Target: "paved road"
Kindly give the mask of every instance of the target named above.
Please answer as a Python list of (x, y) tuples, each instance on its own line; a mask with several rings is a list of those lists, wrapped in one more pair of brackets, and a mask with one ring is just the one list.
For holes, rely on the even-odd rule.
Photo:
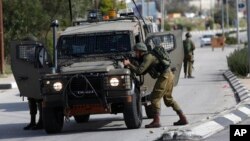
[(141, 128), (134, 130), (127, 130), (124, 124), (123, 119), (121, 114), (115, 115), (99, 115), (91, 116), (89, 123), (80, 124), (76, 124), (71, 117), (70, 122), (66, 122), (64, 127), (62, 133), (53, 135), (47, 135), (43, 130), (35, 131), (25, 131), (21, 129), (29, 122), (29, 115), (27, 101), (26, 99), (22, 100), (19, 96), (18, 89), (4, 90), (0, 90), (0, 140), (13, 141), (46, 140), (50, 141), (55, 140), (67, 141), (68, 140), (77, 140), (94, 141), (98, 140), (107, 141), (113, 140), (126, 141), (151, 141), (161, 136), (164, 132), (173, 130), (190, 129), (194, 126), (202, 123), (212, 118), (220, 113), (233, 107), (237, 104), (233, 92), (228, 83), (224, 78), (222, 74), (227, 70), (226, 56), (235, 49), (234, 47), (226, 48), (223, 52), (220, 48), (213, 51), (208, 46), (203, 48), (197, 48), (195, 55), (194, 73), (195, 79), (184, 79), (182, 74), (178, 85), (174, 90), (173, 95), (175, 99), (180, 105), (187, 116), (190, 124), (186, 126), (181, 126), (177, 127), (172, 125), (178, 118), (171, 108), (167, 108), (162, 104), (161, 122), (163, 126), (162, 128), (154, 129), (145, 129), (144, 126), (152, 121), (148, 119), (145, 119)]
[[(204, 141), (230, 141), (230, 137), (229, 132), (230, 134), (230, 129), (229, 127), (224, 130), (218, 133), (211, 136)], [(245, 120), (238, 125), (246, 125), (250, 126), (250, 119), (246, 119), (248, 120)]]

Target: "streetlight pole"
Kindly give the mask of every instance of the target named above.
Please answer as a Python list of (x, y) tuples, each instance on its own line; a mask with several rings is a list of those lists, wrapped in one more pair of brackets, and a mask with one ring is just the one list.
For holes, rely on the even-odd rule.
[(0, 74), (3, 74), (4, 72), (4, 47), (3, 32), (3, 17), (2, 4), (2, 0), (0, 0)]

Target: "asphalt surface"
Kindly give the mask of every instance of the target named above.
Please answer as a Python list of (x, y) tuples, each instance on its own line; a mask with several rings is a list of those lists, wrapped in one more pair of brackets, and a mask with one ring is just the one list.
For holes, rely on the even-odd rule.
[[(235, 93), (236, 97), (237, 97), (238, 103), (235, 107), (226, 112), (222, 113), (220, 113), (214, 118), (203, 123), (188, 129), (183, 128), (183, 131), (170, 131), (164, 133), (160, 139), (161, 140), (179, 140), (183, 139), (188, 140), (199, 140), (204, 139), (229, 127), (229, 125), (239, 123), (250, 117), (250, 103), (249, 96), (250, 96), (248, 88), (244, 85), (250, 84), (250, 78), (249, 80), (245, 79), (243, 85), (241, 82), (231, 71), (227, 71), (223, 74), (225, 78), (229, 83)], [(17, 88), (13, 75), (9, 75), (5, 75), (0, 77), (0, 89), (2, 90), (13, 89)]]

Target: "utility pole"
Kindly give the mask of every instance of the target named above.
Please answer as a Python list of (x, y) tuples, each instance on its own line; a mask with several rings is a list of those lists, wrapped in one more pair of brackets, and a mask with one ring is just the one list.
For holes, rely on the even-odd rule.
[[(250, 40), (250, 0), (247, 0), (246, 3), (247, 8), (246, 6), (247, 10), (247, 28), (248, 42), (248, 60), (249, 72), (250, 70), (250, 42), (249, 44)], [(248, 76), (249, 78), (249, 74), (250, 74), (248, 71)]]
[(202, 14), (202, 0), (200, 0), (200, 11), (199, 15), (201, 18)]
[[(239, 47), (239, 19), (238, 14), (239, 8), (239, 4), (238, 0), (236, 0), (236, 19), (237, 33), (237, 44)], [(249, 1), (250, 0), (248, 0), (248, 1)], [(248, 14), (248, 16), (249, 16), (249, 15)]]
[(228, 10), (229, 7), (228, 0), (226, 0), (226, 20), (228, 30), (230, 26), (229, 25), (229, 10), (228, 12), (229, 8)]
[[(145, 10), (144, 4), (144, 0), (141, 0), (142, 9), (141, 10), (143, 11), (141, 11), (143, 19), (145, 16), (144, 8)], [(139, 11), (138, 10), (138, 12), (139, 12)]]
[(221, 5), (222, 4), (221, 6), (222, 10), (221, 15), (222, 13), (222, 24), (221, 22), (222, 30), (222, 34), (224, 37), (224, 32), (225, 34), (224, 29), (224, 4), (223, 0), (222, 1)]
[(165, 0), (162, 0), (161, 3), (161, 11), (162, 15), (161, 22), (161, 32), (164, 32), (164, 28), (165, 16)]
[(0, 74), (3, 74), (4, 72), (4, 47), (3, 32), (3, 15), (2, 4), (2, 0), (0, 0)]
[(147, 16), (151, 16), (149, 14), (149, 0), (147, 0)]

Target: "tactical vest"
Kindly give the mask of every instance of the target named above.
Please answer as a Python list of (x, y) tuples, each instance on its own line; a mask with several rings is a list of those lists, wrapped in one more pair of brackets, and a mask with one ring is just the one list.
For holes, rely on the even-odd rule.
[(190, 41), (188, 40), (184, 40), (183, 43), (184, 49), (184, 53), (185, 55), (189, 54), (192, 50), (192, 45)]
[(159, 61), (159, 62), (156, 66), (152, 66), (149, 72), (149, 74), (150, 74), (152, 78), (157, 78), (164, 72), (168, 69), (171, 63), (169, 56), (165, 49), (162, 47), (154, 47), (154, 48), (150, 53), (154, 55)]

